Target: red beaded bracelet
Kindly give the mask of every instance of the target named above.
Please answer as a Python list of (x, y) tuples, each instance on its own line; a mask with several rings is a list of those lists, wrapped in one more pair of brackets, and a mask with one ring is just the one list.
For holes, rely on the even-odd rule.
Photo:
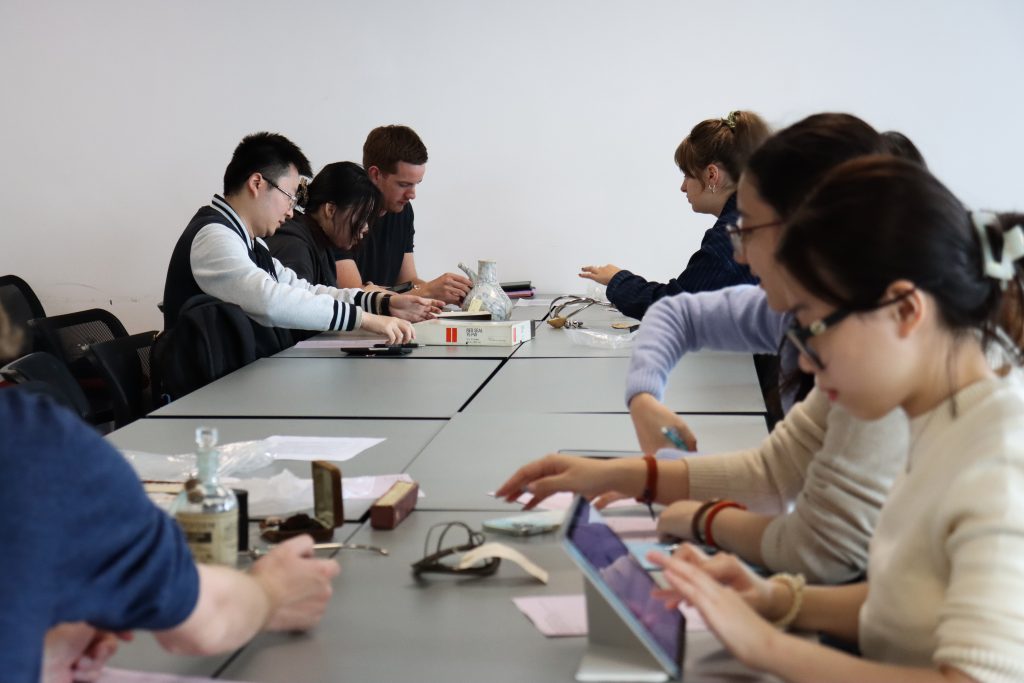
[(718, 547), (714, 539), (712, 532), (712, 524), (716, 515), (723, 510), (729, 508), (736, 508), (742, 510), (747, 510), (746, 506), (734, 501), (723, 500), (716, 503), (708, 510), (704, 517), (704, 529), (703, 540), (706, 545), (716, 548)]

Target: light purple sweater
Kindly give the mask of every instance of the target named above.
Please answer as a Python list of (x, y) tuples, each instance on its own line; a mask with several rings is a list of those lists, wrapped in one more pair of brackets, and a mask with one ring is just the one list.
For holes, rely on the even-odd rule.
[[(683, 293), (659, 300), (648, 309), (636, 339), (626, 383), (626, 404), (638, 393), (650, 393), (661, 402), (670, 371), (685, 353), (705, 349), (759, 353), (777, 353), (791, 319), (791, 314), (777, 312), (768, 307), (766, 296), (760, 286), (738, 285), (708, 292)], [(781, 351), (780, 366), (784, 376), (797, 367), (797, 353), (789, 343)], [(783, 409), (788, 412), (795, 397), (790, 393), (782, 397)]]

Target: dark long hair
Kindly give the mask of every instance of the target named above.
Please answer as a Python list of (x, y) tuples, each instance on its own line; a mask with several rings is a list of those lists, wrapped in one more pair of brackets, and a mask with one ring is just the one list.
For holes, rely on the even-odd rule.
[(763, 143), (750, 158), (745, 171), (748, 181), (752, 181), (762, 198), (786, 221), (827, 172), (844, 161), (860, 156), (887, 151), (886, 143), (879, 132), (857, 116), (841, 113), (820, 113), (808, 117), (780, 131)]
[(361, 227), (366, 223), (371, 229), (380, 213), (382, 205), (382, 196), (379, 190), (372, 182), (364, 169), (356, 163), (347, 161), (328, 164), (317, 174), (308, 187), (308, 196), (305, 206), (306, 215), (311, 216), (321, 206), (328, 203), (333, 203), (341, 210), (355, 207), (352, 214), (350, 228), (354, 237), (358, 238)]
[[(840, 113), (820, 113), (808, 117), (780, 131), (765, 141), (751, 156), (744, 172), (746, 179), (757, 188), (761, 198), (773, 208), (783, 221), (787, 220), (816, 185), (829, 170), (847, 160), (863, 155), (881, 152), (886, 149), (882, 136), (866, 122), (852, 115)], [(797, 400), (803, 399), (814, 386), (814, 376), (793, 368), (781, 377), (780, 390), (784, 393), (793, 394)]]
[[(1005, 291), (1001, 282), (985, 274), (981, 240), (970, 213), (946, 187), (919, 164), (887, 155), (875, 155), (847, 161), (830, 172), (791, 218), (778, 248), (777, 259), (805, 289), (834, 306), (866, 311), (876, 305), (892, 282), (905, 278), (934, 298), (942, 322), (954, 335), (980, 329), (986, 342), (998, 338), (997, 328), (1002, 326), (1019, 345), (1022, 333), (1021, 298), (1024, 272), (1019, 261), (1014, 265), (1015, 274)], [(1001, 214), (987, 224), (985, 240), (991, 245), (996, 258), (1001, 258), (1004, 232), (1024, 223), (1020, 214)]]

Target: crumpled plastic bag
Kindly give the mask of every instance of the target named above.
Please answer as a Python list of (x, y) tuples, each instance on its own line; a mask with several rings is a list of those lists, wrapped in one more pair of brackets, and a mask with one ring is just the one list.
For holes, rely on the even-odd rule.
[[(185, 481), (196, 472), (196, 457), (194, 453), (168, 455), (123, 449), (122, 453), (136, 471), (140, 479), (146, 481)], [(268, 450), (263, 440), (228, 443), (218, 446), (220, 457), (218, 472), (220, 477), (236, 477), (252, 473), (274, 463), (274, 457)]]
[(630, 346), (638, 333), (637, 331), (625, 333), (616, 331), (608, 332), (582, 328), (570, 328), (563, 330), (573, 344), (595, 348), (614, 350)]

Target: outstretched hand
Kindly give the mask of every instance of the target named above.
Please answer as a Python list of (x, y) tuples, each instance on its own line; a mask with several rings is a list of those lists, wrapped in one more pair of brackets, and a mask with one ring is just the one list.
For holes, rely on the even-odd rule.
[(623, 269), (612, 264), (608, 264), (603, 266), (597, 266), (589, 265), (581, 267), (581, 271), (578, 275), (582, 278), (592, 280), (602, 285), (607, 285), (614, 276)]
[(533, 493), (533, 498), (525, 505), (524, 509), (531, 509), (553, 494), (564, 491), (580, 494), (589, 498), (602, 494), (615, 489), (614, 461), (600, 461), (595, 459), (555, 454), (550, 454), (545, 457), (523, 466), (498, 489), (495, 495), (512, 503), (524, 492)]

